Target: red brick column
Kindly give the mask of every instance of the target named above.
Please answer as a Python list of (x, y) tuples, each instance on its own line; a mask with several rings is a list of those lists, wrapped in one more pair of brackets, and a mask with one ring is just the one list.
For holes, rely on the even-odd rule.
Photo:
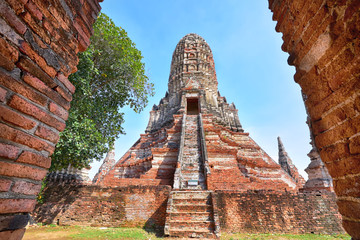
[(296, 67), (295, 81), (300, 85), (305, 96), (305, 103), (311, 119), (312, 131), (315, 137), (315, 143), (320, 152), (321, 157), (334, 180), (334, 188), (338, 197), (338, 205), (343, 218), (343, 226), (354, 239), (360, 239), (360, 105), (360, 0), (326, 0), (322, 1), (304, 0), (269, 0), (269, 7), (273, 13), (273, 19), (277, 22), (276, 31), (283, 33), (283, 42), (282, 49), (290, 54), (288, 63)]
[(64, 130), (72, 98), (75, 88), (68, 80), (68, 76), (75, 71), (78, 60), (77, 53), (86, 49), (90, 42), (89, 38), (92, 33), (92, 26), (100, 10), (100, 6), (97, 0), (7, 0), (0, 2), (0, 145), (0, 239), (21, 239), (23, 235), (29, 218), (27, 213), (32, 211), (36, 202), (36, 197), (41, 187), (41, 181), (46, 174), (51, 162), (50, 157), (59, 138), (59, 132)]

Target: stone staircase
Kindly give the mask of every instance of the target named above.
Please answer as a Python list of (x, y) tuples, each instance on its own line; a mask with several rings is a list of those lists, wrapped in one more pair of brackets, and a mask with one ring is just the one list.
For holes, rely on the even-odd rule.
[(217, 236), (219, 227), (214, 218), (214, 212), (212, 200), (211, 191), (198, 190), (192, 191), (171, 191), (167, 207), (167, 214), (165, 228), (165, 234), (171, 237), (194, 238), (199, 238), (203, 239), (208, 238), (216, 238)]
[(174, 178), (174, 190), (170, 194), (167, 206), (167, 214), (164, 232), (168, 236), (172, 237), (191, 238), (216, 238), (220, 236), (220, 229), (218, 217), (216, 210), (216, 205), (213, 201), (213, 192), (207, 190), (205, 174), (203, 154), (206, 156), (206, 149), (201, 142), (201, 136), (203, 135), (199, 118), (202, 118), (198, 115), (184, 115), (183, 120), (184, 124), (182, 130), (181, 145), (178, 158), (179, 165)]
[(181, 167), (181, 176), (180, 189), (206, 189), (204, 170), (202, 159), (201, 147), (199, 130), (198, 115), (186, 115), (186, 121), (184, 137), (184, 143), (182, 160)]

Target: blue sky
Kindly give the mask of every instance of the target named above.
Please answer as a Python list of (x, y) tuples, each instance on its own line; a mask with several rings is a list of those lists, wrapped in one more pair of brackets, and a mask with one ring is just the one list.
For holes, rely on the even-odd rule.
[[(277, 136), (280, 136), (289, 155), (304, 177), (308, 177), (303, 170), (307, 167), (310, 161), (307, 155), (311, 148), (309, 144), (310, 139), (309, 132), (306, 122), (306, 114), (299, 87), (293, 80), (295, 69), (287, 64), (288, 54), (281, 50), (282, 34), (275, 32), (276, 22), (272, 21), (272, 15), (269, 9), (267, 1), (209, 0), (198, 0), (194, 1), (184, 0), (136, 0), (132, 1), (118, 0), (106, 0), (101, 4), (102, 11), (110, 17), (117, 25), (125, 29), (144, 57), (144, 61), (147, 74), (155, 86), (156, 95), (149, 99), (149, 105), (143, 112), (137, 114), (127, 108), (123, 109), (125, 113), (125, 122), (123, 126), (127, 134), (120, 137), (115, 143), (116, 159), (120, 158), (133, 144), (145, 130), (148, 121), (150, 108), (159, 102), (166, 93), (172, 54), (179, 40), (188, 33), (196, 33), (203, 37), (208, 43), (213, 52), (218, 81), (220, 94), (225, 97), (229, 103), (234, 102), (239, 112), (239, 117), (245, 131), (277, 162), (278, 158)], [(97, 162), (92, 164), (91, 177), (95, 174), (101, 163)]]

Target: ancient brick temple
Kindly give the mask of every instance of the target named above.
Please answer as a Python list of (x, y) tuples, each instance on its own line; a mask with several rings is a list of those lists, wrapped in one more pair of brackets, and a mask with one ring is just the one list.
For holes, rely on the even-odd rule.
[(173, 54), (167, 92), (158, 105), (153, 106), (146, 132), (117, 163), (109, 162), (111, 158), (107, 158), (99, 172), (95, 177), (94, 182), (103, 186), (121, 186), (134, 179), (134, 183), (150, 185), (171, 185), (174, 189), (199, 190), (238, 190), (259, 189), (279, 189), (291, 191), (297, 191), (304, 183), (302, 178), (294, 167), (289, 172), (283, 169), (287, 163), (280, 165), (274, 162), (249, 136), (242, 128), (235, 105), (227, 103), (226, 98), (221, 96), (218, 90), (218, 85), (213, 57), (210, 47), (203, 38), (195, 34), (188, 34), (179, 41)]
[(94, 179), (94, 183), (104, 187), (119, 187), (133, 185), (168, 185), (173, 186), (167, 205), (167, 217), (165, 227), (165, 234), (172, 236), (209, 236), (219, 233), (219, 220), (214, 205), (213, 192), (220, 190), (233, 190), (243, 192), (249, 190), (271, 190), (297, 192), (306, 183), (292, 163), (279, 139), (279, 164), (269, 157), (242, 128), (235, 105), (227, 103), (226, 98), (221, 96), (219, 92), (213, 56), (210, 47), (203, 38), (196, 34), (188, 34), (179, 41), (173, 54), (167, 92), (158, 105), (153, 106), (146, 132), (116, 164), (111, 151)]

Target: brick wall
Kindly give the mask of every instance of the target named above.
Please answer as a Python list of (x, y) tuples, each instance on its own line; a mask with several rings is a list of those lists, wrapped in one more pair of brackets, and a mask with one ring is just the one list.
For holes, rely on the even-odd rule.
[(250, 191), (245, 192), (217, 191), (215, 197), (217, 201), (217, 205), (221, 228), (222, 232), (238, 232), (261, 233), (316, 233), (331, 234), (344, 232), (341, 225), (341, 216), (338, 211), (335, 201), (335, 193), (309, 194), (296, 194), (288, 192), (262, 191)]
[[(113, 188), (105, 188), (97, 186), (89, 186), (53, 183), (49, 185), (44, 194), (44, 203), (36, 206), (33, 217), (36, 222), (52, 223), (64, 225), (99, 226), (115, 227), (128, 226), (148, 227), (161, 234), (165, 223), (167, 200), (172, 187), (168, 186), (133, 186)], [(341, 226), (341, 216), (338, 211), (334, 193), (308, 194), (296, 194), (288, 192), (262, 191), (254, 191), (250, 190), (245, 192), (233, 191), (216, 191), (215, 198), (222, 232), (261, 232), (318, 233), (331, 234), (344, 232)]]
[(41, 187), (41, 181), (46, 174), (51, 162), (50, 157), (59, 138), (59, 132), (64, 130), (70, 104), (75, 88), (68, 80), (68, 76), (75, 71), (78, 60), (77, 53), (85, 50), (89, 43), (92, 27), (100, 8), (97, 0), (52, 0), (48, 1), (32, 0), (5, 0), (0, 2), (0, 168), (0, 239), (21, 239), (28, 219), (27, 213), (32, 211), (36, 202), (35, 198)]
[(171, 189), (170, 186), (135, 186), (112, 188), (104, 188), (97, 186), (78, 186), (66, 184), (61, 185), (53, 184), (48, 186), (44, 194), (45, 203), (36, 206), (34, 213), (34, 220), (38, 222), (66, 225), (97, 226), (116, 227), (126, 226), (131, 227), (137, 226), (142, 227), (144, 226), (151, 229), (162, 232), (165, 224), (165, 219), (167, 200)]
[(296, 67), (295, 81), (300, 85), (305, 98), (305, 104), (308, 110), (315, 142), (323, 161), (333, 179), (335, 191), (338, 197), (338, 204), (340, 212), (343, 216), (344, 227), (354, 239), (360, 239), (360, 138), (359, 134), (360, 128), (360, 0), (326, 0), (322, 1), (300, 0), (269, 0), (269, 7), (273, 13), (273, 20), (277, 21), (276, 31), (283, 33), (283, 41), (282, 50), (290, 54), (288, 63)]

